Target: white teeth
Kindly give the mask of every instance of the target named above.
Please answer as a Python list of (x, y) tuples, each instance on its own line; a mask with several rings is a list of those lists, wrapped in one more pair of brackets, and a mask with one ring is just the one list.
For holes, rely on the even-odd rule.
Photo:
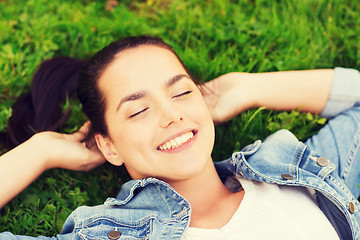
[(183, 144), (190, 140), (194, 135), (192, 131), (191, 131), (187, 133), (182, 135), (182, 136), (177, 137), (165, 143), (160, 146), (159, 147), (160, 150), (165, 150), (174, 148), (178, 147)]

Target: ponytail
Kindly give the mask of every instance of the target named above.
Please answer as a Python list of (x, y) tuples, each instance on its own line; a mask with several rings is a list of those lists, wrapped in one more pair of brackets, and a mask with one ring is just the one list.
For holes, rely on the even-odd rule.
[(76, 90), (80, 71), (85, 64), (85, 61), (78, 59), (66, 57), (57, 57), (43, 62), (34, 75), (32, 82), (31, 91), (20, 96), (12, 107), (12, 114), (8, 121), (8, 125), (5, 143), (7, 148), (12, 148), (20, 144), (28, 139), (34, 134), (38, 132), (47, 130), (52, 131), (58, 131), (70, 114), (70, 109), (63, 114), (61, 111), (61, 104), (67, 97), (71, 98), (76, 96)]

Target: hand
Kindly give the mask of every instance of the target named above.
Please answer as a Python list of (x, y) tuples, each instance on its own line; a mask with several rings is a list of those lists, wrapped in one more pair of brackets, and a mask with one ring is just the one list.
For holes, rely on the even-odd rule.
[(201, 92), (208, 107), (214, 123), (220, 123), (231, 119), (243, 111), (251, 107), (252, 107), (251, 96), (248, 91), (249, 89), (246, 83), (246, 79), (249, 73), (233, 72), (235, 73), (229, 73), (221, 76), (203, 84), (204, 85), (199, 86)]
[(88, 171), (104, 163), (105, 159), (101, 153), (97, 148), (95, 141), (92, 141), (87, 144), (83, 141), (85, 138), (90, 126), (90, 122), (87, 122), (76, 132), (72, 134), (64, 134), (53, 132), (43, 132), (39, 133), (34, 136), (34, 141), (37, 141), (36, 145), (41, 147), (40, 151), (45, 151), (44, 159), (46, 159), (45, 167), (46, 169), (55, 168), (62, 168), (72, 170)]
[(0, 180), (1, 184), (0, 193), (0, 209), (10, 200), (24, 189), (40, 175), (46, 170), (52, 168), (63, 168), (71, 170), (78, 170), (87, 171), (105, 162), (104, 158), (97, 148), (94, 142), (86, 145), (83, 141), (89, 128), (90, 124), (86, 123), (80, 130), (72, 134), (62, 134), (54, 132), (42, 132), (36, 134), (28, 140), (6, 153), (0, 156)]

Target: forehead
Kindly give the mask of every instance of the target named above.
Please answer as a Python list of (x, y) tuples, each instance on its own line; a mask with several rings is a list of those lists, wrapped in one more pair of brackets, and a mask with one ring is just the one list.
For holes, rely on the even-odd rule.
[(186, 71), (175, 55), (169, 50), (161, 47), (150, 45), (144, 45), (124, 50), (117, 54), (113, 61), (104, 71), (99, 80), (99, 86), (106, 99), (115, 89), (120, 89), (125, 94), (132, 91), (136, 91), (140, 88), (144, 88), (153, 86), (172, 77), (177, 74), (186, 73)]
[(161, 47), (150, 45), (143, 45), (141, 46), (124, 50), (117, 54), (112, 62), (105, 70), (99, 80), (108, 82), (119, 79), (132, 81), (145, 76), (149, 78), (154, 77), (159, 78), (173, 74), (180, 71), (182, 72), (186, 72), (182, 65), (174, 54), (169, 50)]

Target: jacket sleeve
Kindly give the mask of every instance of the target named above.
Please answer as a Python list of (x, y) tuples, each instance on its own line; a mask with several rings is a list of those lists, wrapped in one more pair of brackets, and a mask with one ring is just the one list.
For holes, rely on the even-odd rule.
[(328, 101), (321, 114), (321, 116), (328, 118), (332, 118), (340, 113), (345, 111), (353, 106), (358, 102), (360, 102), (360, 74), (358, 70), (348, 68), (344, 68), (337, 67), (335, 70), (335, 74), (333, 83), (332, 87)]
[(327, 123), (320, 129), (318, 133), (307, 139), (305, 143), (311, 150), (328, 159), (335, 164), (338, 175), (348, 187), (354, 196), (359, 196), (360, 192), (358, 185), (360, 182), (360, 75), (359, 71), (352, 69), (336, 68), (332, 89), (327, 103), (322, 113), (323, 116), (330, 118)]

